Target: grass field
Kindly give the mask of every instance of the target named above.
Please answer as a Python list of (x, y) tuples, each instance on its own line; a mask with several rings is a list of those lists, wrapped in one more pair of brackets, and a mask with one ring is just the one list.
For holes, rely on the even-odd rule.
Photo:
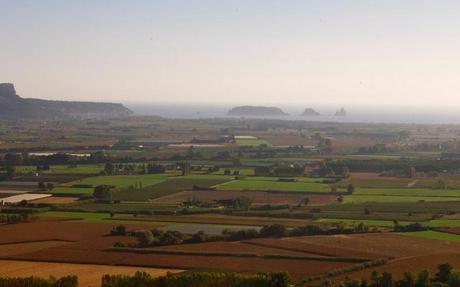
[[(67, 165), (54, 165), (50, 166), (50, 170), (40, 171), (42, 173), (46, 173), (69, 174), (97, 174), (104, 170), (104, 164), (86, 164), (84, 165), (71, 166)], [(36, 173), (36, 166), (17, 166), (17, 173)]]
[(65, 186), (59, 186), (61, 187), (56, 187), (51, 191), (47, 192), (47, 193), (56, 194), (60, 194), (81, 195), (92, 195), (94, 191), (94, 188), (76, 188)]
[(166, 180), (167, 175), (163, 174), (155, 174), (153, 175), (126, 175), (104, 176), (92, 177), (80, 180), (75, 181), (65, 184), (65, 186), (80, 185), (91, 185), (94, 187), (100, 185), (112, 185), (118, 188), (123, 188), (141, 184), (144, 187), (156, 184)]
[(449, 197), (456, 198), (460, 199), (460, 190), (437, 189), (417, 188), (357, 188), (353, 194), (354, 195), (374, 195), (397, 196), (422, 197)]
[(448, 233), (433, 231), (423, 231), (419, 232), (413, 232), (399, 233), (406, 236), (410, 236), (420, 238), (449, 241), (452, 242), (460, 242), (460, 236), (458, 235)]
[(237, 139), (236, 142), (240, 147), (257, 147), (263, 145), (268, 146), (266, 147), (270, 147), (273, 145), (269, 142), (264, 140), (254, 139)]
[(123, 188), (114, 193), (114, 199), (128, 201), (142, 201), (156, 198), (168, 195), (185, 190), (190, 190), (194, 188), (194, 186), (198, 186), (202, 188), (210, 188), (213, 186), (229, 181), (229, 178), (224, 176), (209, 176), (173, 177), (159, 181), (157, 184), (144, 187), (145, 188), (133, 190), (128, 188)]
[(253, 178), (248, 178), (241, 180), (237, 180), (222, 184), (218, 185), (217, 188), (218, 190), (227, 191), (233, 190), (252, 191), (271, 191), (294, 192), (317, 192), (326, 193), (331, 191), (330, 187), (325, 184), (306, 182), (282, 182), (271, 180), (259, 180), (259, 178), (255, 177)]
[(422, 202), (420, 201), (429, 202), (443, 202), (456, 201), (454, 200), (460, 201), (460, 198), (445, 197), (435, 196), (402, 196), (380, 195), (358, 195), (352, 194), (354, 195), (348, 195), (344, 197), (344, 203), (355, 203), (378, 202), (386, 202), (390, 203), (397, 202)]

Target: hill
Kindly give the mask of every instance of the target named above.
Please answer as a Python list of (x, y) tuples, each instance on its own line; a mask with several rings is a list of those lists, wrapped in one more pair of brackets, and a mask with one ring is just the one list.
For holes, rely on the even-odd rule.
[(7, 119), (32, 119), (36, 118), (57, 119), (73, 118), (90, 119), (116, 118), (121, 117), (125, 117), (131, 115), (132, 111), (125, 107), (121, 104), (111, 103), (81, 102), (71, 101), (52, 101), (48, 100), (23, 98), (17, 95), (14, 85), (9, 83), (0, 83), (0, 118)]
[(251, 106), (239, 106), (231, 109), (227, 114), (227, 115), (232, 116), (252, 116), (256, 117), (265, 116), (271, 117), (278, 116), (287, 116), (288, 114), (283, 111), (279, 108), (275, 107)]

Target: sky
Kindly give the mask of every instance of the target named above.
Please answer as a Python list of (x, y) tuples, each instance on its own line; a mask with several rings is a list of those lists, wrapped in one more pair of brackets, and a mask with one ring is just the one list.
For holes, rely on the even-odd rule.
[(377, 1), (293, 0), (181, 0), (132, 0), (128, 1), (78, 0), (0, 0), (0, 82), (13, 82), (20, 96), (32, 98), (149, 103), (250, 104), (268, 105), (289, 104), (302, 106), (327, 105), (349, 106), (354, 105), (415, 106), (428, 107), (439, 106), (460, 107), (460, 1), (386, 0)]

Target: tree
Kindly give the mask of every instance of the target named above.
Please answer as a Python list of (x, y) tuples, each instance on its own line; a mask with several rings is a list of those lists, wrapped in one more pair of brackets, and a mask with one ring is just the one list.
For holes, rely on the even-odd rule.
[(46, 185), (46, 189), (49, 191), (53, 190), (54, 188), (54, 184), (52, 183), (47, 183)]
[(435, 275), (435, 280), (440, 282), (443, 283), (447, 283), (451, 275), (453, 268), (450, 264), (446, 263), (438, 266), (438, 270), (436, 274)]
[(310, 201), (311, 200), (307, 197), (305, 198), (304, 198), (302, 202), (304, 206), (308, 206), (308, 205)]
[(145, 230), (137, 233), (137, 239), (140, 247), (146, 247), (150, 245), (153, 241), (154, 239), (154, 237), (151, 231), (147, 230)]
[(6, 170), (6, 177), (9, 179), (11, 179), (15, 177), (16, 175), (16, 167), (12, 165), (10, 165), (5, 168)]
[(126, 227), (123, 225), (119, 225), (113, 228), (112, 229), (110, 234), (113, 235), (125, 235), (126, 233)]
[(104, 167), (104, 172), (106, 175), (110, 175), (114, 174), (114, 167), (112, 163), (106, 163)]
[(108, 199), (110, 196), (111, 188), (112, 190), (113, 186), (105, 185), (99, 185), (94, 188), (93, 196), (97, 199), (101, 200)]
[(347, 193), (349, 194), (353, 194), (353, 193), (355, 190), (355, 188), (353, 184), (351, 182), (347, 187)]
[(285, 236), (286, 232), (286, 227), (280, 224), (271, 224), (273, 225), (263, 226), (260, 231), (260, 236), (263, 237), (281, 237)]

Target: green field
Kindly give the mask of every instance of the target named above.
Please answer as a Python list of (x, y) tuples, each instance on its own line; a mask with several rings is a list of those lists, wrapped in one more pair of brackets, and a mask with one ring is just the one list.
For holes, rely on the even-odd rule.
[(404, 196), (370, 195), (358, 195), (352, 194), (354, 195), (348, 195), (344, 197), (343, 203), (355, 203), (378, 202), (390, 202), (388, 203), (397, 202), (422, 202), (420, 201), (429, 202), (439, 202), (456, 201), (460, 201), (460, 198), (444, 197), (435, 197), (413, 196)]
[(432, 227), (446, 227), (444, 228), (451, 227), (460, 227), (460, 220), (439, 219), (434, 219), (436, 220), (431, 220), (427, 225), (427, 226)]
[(82, 184), (87, 185), (91, 185), (94, 187), (100, 185), (110, 185), (114, 186), (118, 188), (123, 188), (138, 185), (140, 184), (144, 187), (156, 184), (161, 182), (167, 179), (167, 175), (163, 174), (156, 174), (152, 175), (126, 175), (104, 176), (92, 177), (79, 180), (75, 181), (65, 184), (65, 186), (80, 185)]
[(84, 195), (92, 195), (94, 191), (94, 188), (76, 188), (64, 186), (59, 186), (61, 187), (56, 187), (52, 190), (50, 191), (46, 191), (46, 193), (56, 194), (69, 195), (79, 195), (77, 196)]
[(460, 199), (460, 190), (438, 189), (416, 188), (357, 188), (353, 194), (354, 195), (374, 195), (397, 196), (422, 197), (451, 197)]
[(273, 145), (269, 142), (264, 140), (256, 139), (237, 139), (236, 142), (240, 147), (257, 147), (263, 145), (268, 146), (266, 147), (270, 147)]
[(211, 188), (211, 187), (229, 181), (228, 177), (218, 176), (205, 176), (201, 178), (196, 176), (192, 176), (190, 177), (171, 177), (165, 180), (163, 180), (154, 185), (147, 186), (141, 189), (122, 188), (114, 193), (114, 199), (125, 201), (142, 201), (156, 198), (186, 190), (192, 190), (196, 186), (203, 188)]
[(402, 235), (415, 237), (427, 239), (440, 240), (448, 241), (453, 242), (460, 242), (460, 236), (458, 235), (451, 234), (442, 232), (432, 231), (423, 231), (419, 232), (412, 232), (398, 233)]
[(255, 177), (253, 178), (248, 178), (241, 180), (235, 180), (227, 183), (221, 184), (217, 187), (218, 190), (227, 191), (237, 190), (246, 191), (271, 191), (294, 192), (317, 192), (326, 193), (331, 191), (329, 185), (317, 183), (305, 182), (282, 182), (271, 180), (259, 180)]
[[(104, 170), (104, 164), (85, 164), (83, 165), (72, 166), (66, 165), (52, 165), (49, 170), (43, 171), (39, 172), (47, 174), (51, 173), (62, 174), (98, 174)], [(36, 172), (36, 166), (17, 166), (17, 172), (21, 174), (27, 174)]]

